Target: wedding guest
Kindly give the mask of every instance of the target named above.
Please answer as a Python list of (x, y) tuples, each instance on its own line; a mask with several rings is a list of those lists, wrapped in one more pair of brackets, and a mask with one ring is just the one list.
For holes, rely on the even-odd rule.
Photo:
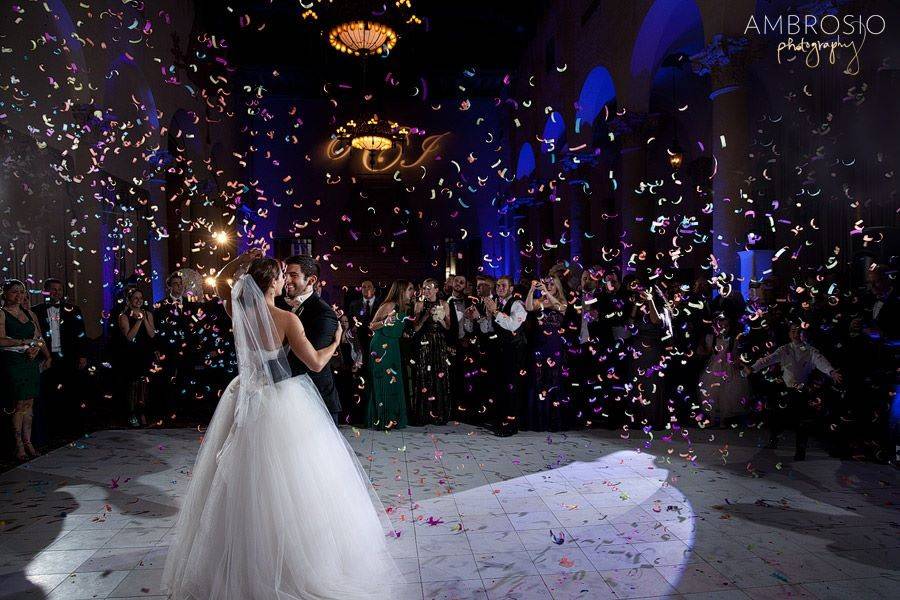
[(147, 408), (150, 370), (154, 357), (154, 339), (156, 335), (153, 313), (145, 307), (143, 293), (138, 288), (130, 288), (126, 293), (126, 307), (118, 316), (119, 348), (116, 369), (121, 378), (126, 397), (129, 424), (133, 427), (147, 426)]
[(900, 338), (900, 296), (888, 276), (887, 268), (883, 265), (875, 265), (866, 271), (866, 283), (870, 293), (867, 304), (867, 323), (870, 329), (880, 337), (886, 340), (895, 340)]
[(738, 287), (738, 283), (734, 279), (733, 275), (721, 274), (713, 280), (719, 294), (710, 302), (710, 309), (712, 314), (725, 314), (732, 329), (727, 333), (732, 336), (736, 336), (740, 329), (742, 317), (746, 307), (746, 302)]
[(600, 284), (602, 269), (597, 265), (585, 269), (581, 274), (578, 288), (572, 294), (571, 319), (576, 335), (568, 350), (572, 382), (572, 400), (576, 425), (593, 426), (594, 408), (599, 406), (597, 402), (601, 384), (600, 367), (604, 362), (599, 342), (604, 326), (598, 309), (600, 305), (599, 300), (602, 295)]
[(631, 370), (630, 379), (633, 386), (631, 411), (635, 424), (640, 428), (662, 428), (666, 420), (666, 408), (663, 397), (663, 381), (658, 374), (664, 369), (663, 358), (663, 339), (671, 333), (667, 331), (667, 325), (657, 304), (653, 288), (649, 288), (642, 282), (635, 280), (630, 287), (632, 291), (629, 324), (632, 332), (631, 343)]
[(789, 334), (790, 343), (781, 346), (773, 352), (759, 359), (750, 367), (745, 367), (745, 374), (756, 372), (777, 364), (781, 367), (783, 388), (778, 396), (770, 399), (771, 425), (769, 442), (766, 448), (775, 449), (782, 431), (792, 425), (796, 428), (795, 461), (801, 461), (805, 459), (810, 428), (812, 424), (813, 416), (811, 404), (814, 399), (810, 382), (811, 375), (817, 370), (828, 376), (837, 384), (842, 383), (842, 376), (818, 350), (807, 343), (804, 329), (801, 323), (796, 322), (790, 325)]
[(497, 299), (490, 296), (480, 298), (483, 309), (483, 316), (478, 320), (480, 331), (485, 335), (491, 370), (491, 378), (494, 382), (493, 395), (493, 430), (495, 435), (503, 437), (513, 435), (518, 431), (517, 419), (522, 401), (523, 376), (521, 372), (525, 364), (526, 339), (521, 330), (527, 316), (524, 304), (513, 294), (514, 282), (510, 276), (502, 276), (496, 282)]
[(2, 288), (4, 305), (0, 311), (0, 377), (3, 392), (4, 412), (11, 412), (17, 460), (23, 461), (39, 455), (32, 443), (32, 426), (35, 400), (39, 397), (40, 371), (51, 367), (52, 361), (51, 355), (43, 339), (38, 319), (28, 307), (26, 286), (19, 280), (12, 279), (5, 282)]
[(347, 315), (343, 312), (339, 317), (343, 334), (337, 352), (331, 362), (331, 367), (341, 406), (347, 416), (341, 418), (346, 422), (353, 424), (364, 422), (364, 415), (361, 421), (358, 415), (363, 414), (367, 406), (363, 402), (365, 397), (364, 386), (356, 386), (357, 376), (362, 367), (362, 356), (355, 330), (351, 326)]
[(602, 284), (596, 294), (596, 301), (598, 319), (595, 323), (598, 372), (600, 387), (592, 397), (597, 399), (593, 412), (601, 417), (604, 424), (609, 428), (615, 428), (624, 422), (626, 410), (632, 412), (626, 405), (626, 386), (631, 367), (631, 357), (626, 340), (630, 333), (626, 324), (632, 308), (629, 302), (629, 292), (622, 284), (619, 270), (613, 267), (606, 270), (602, 278)]
[(567, 394), (567, 346), (565, 338), (567, 303), (558, 273), (540, 280), (532, 282), (525, 301), (525, 309), (537, 315), (537, 326), (532, 348), (531, 380), (525, 401), (520, 411), (519, 428), (532, 431), (559, 431), (568, 427), (571, 423), (570, 399)]
[(232, 323), (225, 310), (224, 304), (216, 293), (214, 285), (207, 281), (204, 285), (204, 297), (197, 307), (195, 328), (198, 357), (196, 371), (199, 388), (195, 400), (205, 405), (204, 418), (210, 418), (227, 383), (235, 375), (237, 360), (234, 345)]
[(187, 399), (192, 396), (192, 384), (193, 370), (196, 363), (194, 322), (197, 306), (185, 293), (185, 285), (181, 272), (175, 272), (166, 278), (166, 296), (154, 307), (153, 320), (158, 334), (155, 341), (158, 354), (159, 371), (157, 375), (160, 385), (157, 390), (159, 396), (155, 402), (154, 417), (160, 425), (166, 419), (174, 422), (179, 411), (183, 409), (190, 413), (194, 407), (187, 404)]
[(32, 307), (32, 311), (38, 319), (45, 343), (52, 357), (52, 366), (42, 372), (42, 408), (46, 409), (44, 414), (53, 434), (59, 436), (81, 427), (82, 417), (81, 403), (85, 401), (86, 387), (82, 378), (87, 364), (84, 320), (80, 309), (66, 300), (63, 281), (49, 277), (43, 284), (43, 301)]
[(460, 342), (465, 339), (468, 326), (468, 331), (472, 331), (472, 325), (471, 320), (468, 320), (465, 315), (466, 309), (472, 304), (466, 294), (468, 283), (466, 277), (462, 275), (455, 275), (450, 280), (450, 285), (451, 293), (447, 301), (449, 309), (450, 326), (447, 332), (448, 341), (452, 348), (457, 347)]
[(450, 327), (450, 309), (447, 303), (438, 297), (438, 283), (434, 278), (425, 279), (422, 285), (422, 295), (415, 303), (412, 317), (414, 329), (411, 358), (412, 362), (413, 381), (410, 418), (415, 425), (425, 425), (429, 424), (442, 425), (450, 421), (451, 407), (450, 368), (449, 353), (446, 334)]
[(373, 282), (369, 280), (361, 282), (360, 289), (361, 297), (351, 302), (348, 307), (351, 324), (356, 331), (357, 337), (364, 356), (363, 364), (368, 365), (369, 344), (372, 334), (369, 325), (380, 305)]
[(471, 386), (473, 392), (469, 405), (461, 405), (467, 423), (482, 424), (491, 419), (495, 418), (494, 401), (497, 384), (494, 374), (499, 367), (497, 362), (498, 340), (490, 327), (474, 326), (485, 318), (485, 302), (495, 298), (494, 294), (496, 282), (491, 276), (479, 275), (475, 277), (474, 290), (474, 297), (471, 297), (463, 316), (471, 323), (473, 333), (466, 336), (470, 342), (467, 353), (471, 358), (465, 358), (465, 387)]
[(405, 280), (396, 280), (369, 324), (374, 333), (370, 343), (369, 373), (372, 380), (372, 392), (368, 401), (367, 423), (370, 428), (383, 429), (404, 428), (407, 424), (407, 412), (403, 362), (400, 343), (405, 331), (407, 317), (412, 309), (411, 304), (414, 294), (413, 284)]
[(456, 275), (450, 278), (451, 295), (448, 300), (450, 324), (446, 334), (451, 363), (451, 389), (454, 396), (452, 410), (458, 414), (457, 418), (469, 422), (477, 415), (478, 403), (472, 401), (475, 397), (471, 378), (466, 376), (467, 372), (475, 363), (477, 356), (476, 339), (473, 333), (473, 322), (466, 313), (473, 303), (467, 295), (468, 281), (464, 275)]

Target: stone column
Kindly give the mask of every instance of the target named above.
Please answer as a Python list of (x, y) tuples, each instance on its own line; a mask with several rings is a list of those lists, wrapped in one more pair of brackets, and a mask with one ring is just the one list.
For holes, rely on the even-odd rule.
[[(617, 208), (621, 225), (620, 238), (614, 242), (622, 249), (621, 264), (624, 269), (633, 255), (646, 251), (651, 256), (654, 250), (650, 229), (653, 209), (652, 203), (646, 196), (638, 196), (635, 191), (646, 177), (647, 164), (646, 143), (647, 136), (654, 126), (653, 119), (647, 113), (627, 112), (622, 116), (615, 119), (611, 127), (620, 145), (620, 164), (616, 174), (617, 184), (615, 195)], [(622, 247), (623, 240), (630, 247)]]
[(739, 252), (746, 250), (747, 236), (749, 229), (744, 213), (748, 206), (742, 195), (750, 192), (746, 180), (750, 172), (749, 154), (750, 134), (746, 69), (752, 54), (748, 41), (727, 37), (717, 37), (712, 44), (692, 58), (696, 72), (711, 75), (712, 135), (709, 148), (716, 162), (716, 174), (713, 181), (713, 214), (712, 247), (720, 272), (741, 275)]

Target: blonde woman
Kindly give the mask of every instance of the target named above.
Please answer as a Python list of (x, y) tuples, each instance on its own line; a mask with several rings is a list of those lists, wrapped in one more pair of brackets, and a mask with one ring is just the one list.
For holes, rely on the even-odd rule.
[(3, 397), (12, 403), (11, 407), (3, 406), (4, 410), (12, 409), (12, 420), (17, 460), (24, 461), (39, 454), (31, 443), (31, 437), (34, 403), (39, 393), (41, 368), (50, 368), (51, 356), (43, 340), (38, 320), (28, 307), (26, 287), (21, 281), (13, 279), (6, 282), (2, 288), (3, 307), (0, 311), (0, 381), (4, 391)]
[(534, 330), (531, 352), (532, 362), (530, 366), (532, 375), (520, 424), (521, 429), (536, 431), (558, 431), (568, 428), (572, 421), (570, 399), (568, 394), (567, 367), (567, 348), (566, 337), (569, 320), (569, 309), (562, 283), (555, 273), (538, 281), (533, 281), (525, 301), (525, 310), (536, 315), (537, 325)]
[(446, 333), (450, 327), (450, 309), (448, 303), (438, 297), (439, 283), (434, 279), (429, 278), (423, 281), (421, 295), (414, 307), (413, 318), (415, 330), (411, 353), (413, 362), (412, 418), (414, 425), (445, 424), (449, 421), (451, 412), (451, 398), (450, 381), (451, 377), (450, 358)]

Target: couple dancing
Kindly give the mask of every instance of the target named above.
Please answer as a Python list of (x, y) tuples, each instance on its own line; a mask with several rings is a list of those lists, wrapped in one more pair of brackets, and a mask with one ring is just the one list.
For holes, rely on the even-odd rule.
[(175, 529), (176, 536), (166, 561), (162, 585), (175, 600), (349, 599), (394, 598), (402, 577), (387, 550), (388, 519), (366, 475), (335, 422), (336, 405), (327, 406), (309, 375), (296, 375), (300, 363), (312, 374), (324, 372), (340, 341), (342, 330), (335, 317), (330, 341), (318, 350), (297, 313), (307, 313), (313, 305), (294, 311), (276, 306), (286, 286), (289, 298), (299, 291), (300, 300), (288, 300), (288, 309), (298, 309), (311, 301), (315, 279), (305, 260), (288, 259), (288, 267), (254, 249), (228, 264), (218, 276), (217, 291), (232, 318), (239, 374), (226, 388), (204, 437)]

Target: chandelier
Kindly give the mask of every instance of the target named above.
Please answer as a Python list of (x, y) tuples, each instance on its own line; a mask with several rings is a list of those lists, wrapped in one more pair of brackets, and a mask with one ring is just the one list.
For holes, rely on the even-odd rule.
[(336, 132), (337, 139), (348, 141), (353, 148), (372, 151), (388, 150), (398, 143), (409, 133), (409, 129), (394, 122), (380, 120), (375, 114), (371, 119), (363, 123), (357, 123), (353, 120), (349, 121), (346, 125), (338, 128)]
[(397, 41), (397, 33), (387, 25), (371, 21), (361, 20), (342, 23), (334, 27), (328, 34), (329, 42), (332, 47), (341, 52), (358, 56), (363, 56), (386, 53), (393, 49)]
[(413, 26), (421, 25), (424, 21), (415, 14), (411, 0), (389, 0), (375, 8), (370, 0), (323, 0), (301, 0), (300, 6), (306, 10), (300, 16), (306, 21), (319, 22), (320, 31), (332, 47), (340, 52), (355, 56), (386, 55), (394, 48), (398, 40), (398, 31)]

